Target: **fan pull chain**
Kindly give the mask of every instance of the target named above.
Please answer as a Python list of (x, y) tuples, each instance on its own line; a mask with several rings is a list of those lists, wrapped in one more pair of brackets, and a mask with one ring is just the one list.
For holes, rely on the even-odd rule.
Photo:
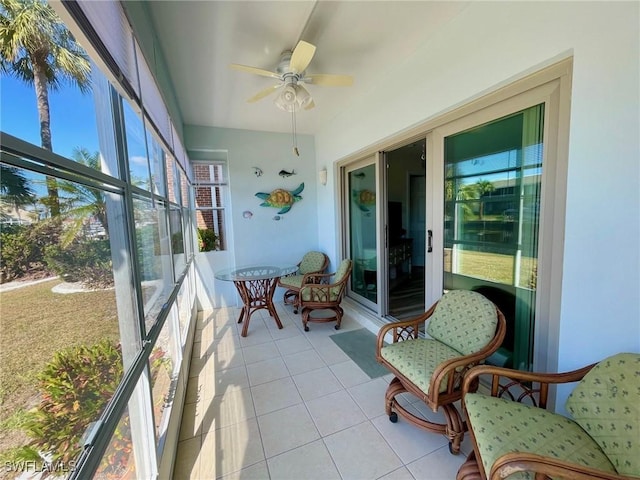
[(299, 151), (297, 145), (296, 124), (295, 112), (295, 108), (291, 111), (292, 117), (292, 124), (293, 146), (293, 152), (296, 156), (300, 156)]

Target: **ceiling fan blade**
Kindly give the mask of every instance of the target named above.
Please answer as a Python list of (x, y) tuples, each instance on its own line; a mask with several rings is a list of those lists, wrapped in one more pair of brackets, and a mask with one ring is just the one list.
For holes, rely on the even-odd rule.
[(290, 70), (295, 73), (300, 73), (306, 70), (315, 53), (316, 47), (310, 43), (300, 40), (292, 53), (290, 61)]
[(248, 66), (239, 64), (229, 64), (230, 68), (241, 71), (258, 75), (263, 76), (280, 79), (280, 77), (277, 73), (255, 67)]
[(274, 92), (279, 88), (283, 85), (282, 84), (278, 84), (266, 88), (262, 90), (247, 100), (248, 103), (253, 103), (258, 101)]
[(315, 85), (326, 86), (353, 86), (353, 77), (348, 75), (317, 74), (313, 74), (305, 77), (303, 82)]

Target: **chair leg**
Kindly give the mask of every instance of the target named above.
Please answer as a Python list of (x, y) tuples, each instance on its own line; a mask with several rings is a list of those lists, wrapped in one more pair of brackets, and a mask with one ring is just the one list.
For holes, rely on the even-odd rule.
[(456, 476), (456, 480), (482, 480), (482, 476), (477, 460), (475, 456), (475, 452), (472, 450), (464, 464), (460, 467), (458, 471)]
[(460, 453), (460, 447), (464, 437), (464, 432), (466, 431), (467, 427), (456, 407), (451, 404), (441, 406), (447, 422), (445, 435), (449, 438), (449, 447), (450, 453), (456, 455)]
[(299, 292), (292, 289), (290, 289), (285, 292), (283, 297), (283, 301), (285, 305), (293, 305), (293, 313), (296, 314), (298, 313), (300, 306)]
[(432, 422), (424, 418), (416, 416), (396, 401), (395, 397), (401, 393), (408, 391), (397, 377), (394, 377), (387, 389), (385, 395), (385, 411), (392, 423), (396, 422), (399, 415), (411, 423), (425, 430), (432, 432), (446, 435), (449, 440), (449, 449), (451, 454), (457, 455), (460, 451), (460, 446), (463, 440), (467, 426), (457, 409), (452, 404), (440, 405), (446, 418), (446, 424), (441, 424)]
[(302, 320), (304, 331), (307, 332), (309, 331), (308, 323), (309, 319), (309, 315), (310, 311), (307, 309), (303, 309), (302, 314)]
[(336, 321), (335, 330), (339, 330), (341, 326), (341, 322), (344, 311), (339, 305), (335, 309), (336, 317)]

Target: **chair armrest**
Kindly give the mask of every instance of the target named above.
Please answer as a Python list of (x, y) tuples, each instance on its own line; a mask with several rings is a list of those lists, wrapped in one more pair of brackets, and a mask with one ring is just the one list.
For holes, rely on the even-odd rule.
[(556, 458), (529, 453), (519, 452), (512, 452), (504, 455), (497, 459), (492, 467), (488, 478), (492, 480), (502, 479), (516, 472), (528, 472), (535, 473), (535, 478), (565, 478), (575, 480), (590, 480), (594, 479), (613, 480), (631, 479), (632, 478), (613, 473), (605, 472), (577, 464), (564, 461)]
[(433, 313), (436, 305), (434, 304), (429, 310), (422, 314), (411, 319), (388, 323), (380, 328), (377, 336), (376, 355), (379, 356), (380, 351), (384, 345), (384, 338), (389, 331), (392, 331), (392, 343), (412, 339), (418, 338), (419, 330), (419, 326), (425, 322)]
[(463, 399), (465, 394), (473, 391), (481, 375), (488, 375), (491, 379), (491, 396), (501, 398), (506, 397), (514, 401), (521, 402), (526, 399), (530, 400), (535, 407), (546, 408), (549, 386), (553, 384), (559, 384), (576, 382), (581, 380), (596, 364), (595, 363), (579, 369), (562, 373), (552, 373), (530, 372), (486, 365), (477, 366), (469, 370), (465, 376), (462, 387)]
[(311, 273), (304, 274), (302, 281), (302, 285), (311, 284), (329, 284), (328, 280), (334, 273), (323, 273), (313, 272)]

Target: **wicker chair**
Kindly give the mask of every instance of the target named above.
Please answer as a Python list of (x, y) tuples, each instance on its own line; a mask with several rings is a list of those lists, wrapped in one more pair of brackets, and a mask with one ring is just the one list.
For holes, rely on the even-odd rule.
[(298, 270), (292, 274), (279, 279), (277, 285), (286, 289), (284, 296), (284, 303), (293, 305), (294, 309), (294, 313), (298, 313), (299, 305), (299, 294), (301, 286), (312, 281), (307, 275), (319, 273), (323, 273), (328, 266), (329, 260), (324, 253), (316, 251), (310, 251), (304, 255), (302, 259), (298, 264)]
[[(449, 440), (449, 449), (452, 454), (459, 454), (466, 426), (454, 403), (462, 398), (462, 378), (468, 369), (481, 363), (501, 346), (505, 336), (506, 324), (504, 316), (494, 304), (478, 293), (464, 290), (454, 290), (446, 293), (425, 313), (413, 319), (395, 322), (383, 326), (378, 333), (376, 355), (378, 362), (387, 367), (395, 376), (388, 387), (385, 397), (385, 410), (391, 422), (395, 423), (399, 415), (411, 423), (426, 430), (446, 435)], [(406, 391), (418, 397), (434, 412), (441, 408), (446, 419), (446, 424), (439, 424), (414, 414), (400, 404), (396, 397)], [(430, 338), (419, 338), (419, 327), (428, 321), (426, 330)], [(392, 343), (384, 344), (388, 333)]]
[[(335, 330), (340, 328), (342, 317), (344, 312), (340, 305), (345, 292), (347, 283), (352, 270), (352, 260), (346, 259), (340, 263), (335, 273), (331, 274), (308, 274), (309, 282), (303, 285), (300, 291), (300, 305), (302, 309), (302, 319), (305, 332), (309, 331), (308, 322), (329, 322), (336, 321)], [(330, 310), (335, 314), (332, 316), (311, 316), (315, 310)]]
[[(473, 443), (473, 450), (456, 475), (457, 480), (516, 479), (541, 479), (559, 478), (575, 480), (600, 479), (640, 479), (640, 353), (621, 353), (606, 358), (598, 363), (565, 373), (526, 372), (486, 365), (473, 368), (466, 375), (463, 386), (463, 405), (467, 413), (469, 429)], [(579, 381), (564, 404), (568, 415), (561, 415), (547, 410), (547, 399), (550, 388), (555, 384), (567, 384)], [(475, 393), (473, 386), (481, 375), (488, 379), (490, 386), (489, 394)]]

